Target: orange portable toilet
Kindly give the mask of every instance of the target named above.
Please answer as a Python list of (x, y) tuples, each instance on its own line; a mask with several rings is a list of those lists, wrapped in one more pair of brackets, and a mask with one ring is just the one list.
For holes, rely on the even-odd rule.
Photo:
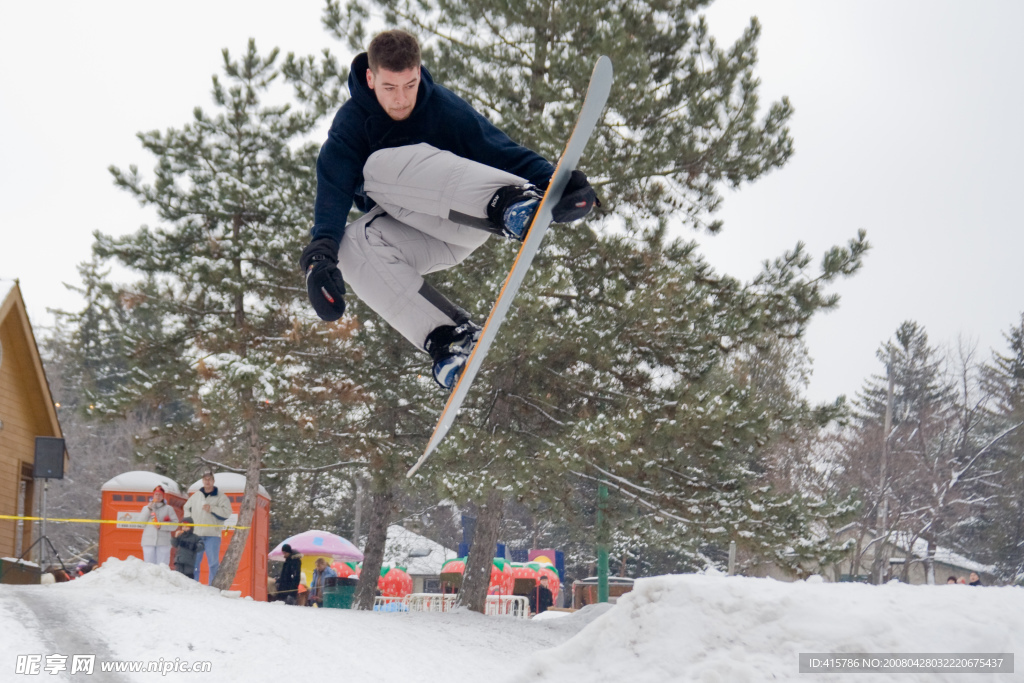
[[(177, 483), (165, 476), (146, 471), (131, 471), (119, 475), (106, 482), (101, 488), (101, 520), (126, 520), (117, 524), (100, 524), (98, 558), (99, 565), (112, 556), (123, 560), (131, 556), (142, 559), (141, 537), (144, 525), (131, 521), (151, 499), (153, 490), (159, 485), (165, 489), (165, 501), (173, 507), (180, 521), (185, 500)], [(170, 564), (173, 568), (173, 553)]]
[[(253, 520), (231, 589), (240, 591), (242, 595), (251, 597), (255, 600), (267, 601), (268, 558), (269, 548), (269, 518), (270, 496), (266, 489), (260, 484)], [(237, 522), (245, 489), (246, 477), (240, 474), (223, 472), (214, 475), (215, 485), (219, 491), (227, 496), (231, 503), (233, 514), (226, 522), (221, 541), (220, 552), (222, 560), (233, 535), (233, 529)], [(200, 581), (205, 585), (208, 580), (208, 569), (207, 564), (204, 559), (201, 564)], [(188, 497), (203, 487), (201, 478), (188, 488)]]

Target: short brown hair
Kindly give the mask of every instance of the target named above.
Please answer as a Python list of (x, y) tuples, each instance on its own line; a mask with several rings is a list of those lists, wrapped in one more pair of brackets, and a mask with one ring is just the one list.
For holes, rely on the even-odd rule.
[(382, 68), (388, 71), (397, 72), (420, 66), (421, 60), (420, 46), (416, 38), (411, 34), (401, 29), (395, 29), (383, 32), (374, 37), (368, 48), (368, 55), (369, 67), (375, 74)]

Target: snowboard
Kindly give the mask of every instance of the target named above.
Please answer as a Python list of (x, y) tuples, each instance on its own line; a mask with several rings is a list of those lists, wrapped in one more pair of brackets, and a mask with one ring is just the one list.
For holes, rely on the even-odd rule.
[(587, 143), (600, 119), (609, 95), (612, 83), (612, 65), (608, 56), (601, 56), (595, 65), (582, 108), (523, 243), (483, 327), (479, 338), (450, 395), (424, 452), (407, 473), (407, 477), (412, 477), (442, 441), (452, 426), (473, 382), (526, 275), (552, 220), (552, 208), (560, 198), (571, 173), (576, 167)]

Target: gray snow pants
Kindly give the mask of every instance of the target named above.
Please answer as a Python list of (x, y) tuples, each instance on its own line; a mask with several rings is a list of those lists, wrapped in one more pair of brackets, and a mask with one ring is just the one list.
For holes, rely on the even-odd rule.
[(490, 237), (485, 228), (487, 203), (500, 187), (527, 183), (524, 178), (456, 156), (426, 144), (420, 144), (381, 150), (371, 155), (364, 166), (364, 189), (378, 206), (347, 226), (339, 248), (339, 267), (347, 286), (365, 303), (420, 350), (430, 332), (440, 326), (462, 324), (467, 314), (424, 281), (423, 275), (449, 268), (463, 261)]

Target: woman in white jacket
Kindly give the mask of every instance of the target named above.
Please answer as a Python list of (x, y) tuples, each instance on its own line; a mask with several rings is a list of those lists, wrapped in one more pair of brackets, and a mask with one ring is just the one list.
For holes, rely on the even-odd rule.
[(175, 511), (164, 499), (165, 492), (162, 486), (158, 486), (154, 489), (152, 500), (137, 514), (137, 521), (152, 522), (169, 522), (164, 524), (148, 524), (144, 526), (141, 542), (143, 550), (144, 561), (148, 563), (169, 565), (171, 548), (171, 532), (177, 529), (179, 520)]

